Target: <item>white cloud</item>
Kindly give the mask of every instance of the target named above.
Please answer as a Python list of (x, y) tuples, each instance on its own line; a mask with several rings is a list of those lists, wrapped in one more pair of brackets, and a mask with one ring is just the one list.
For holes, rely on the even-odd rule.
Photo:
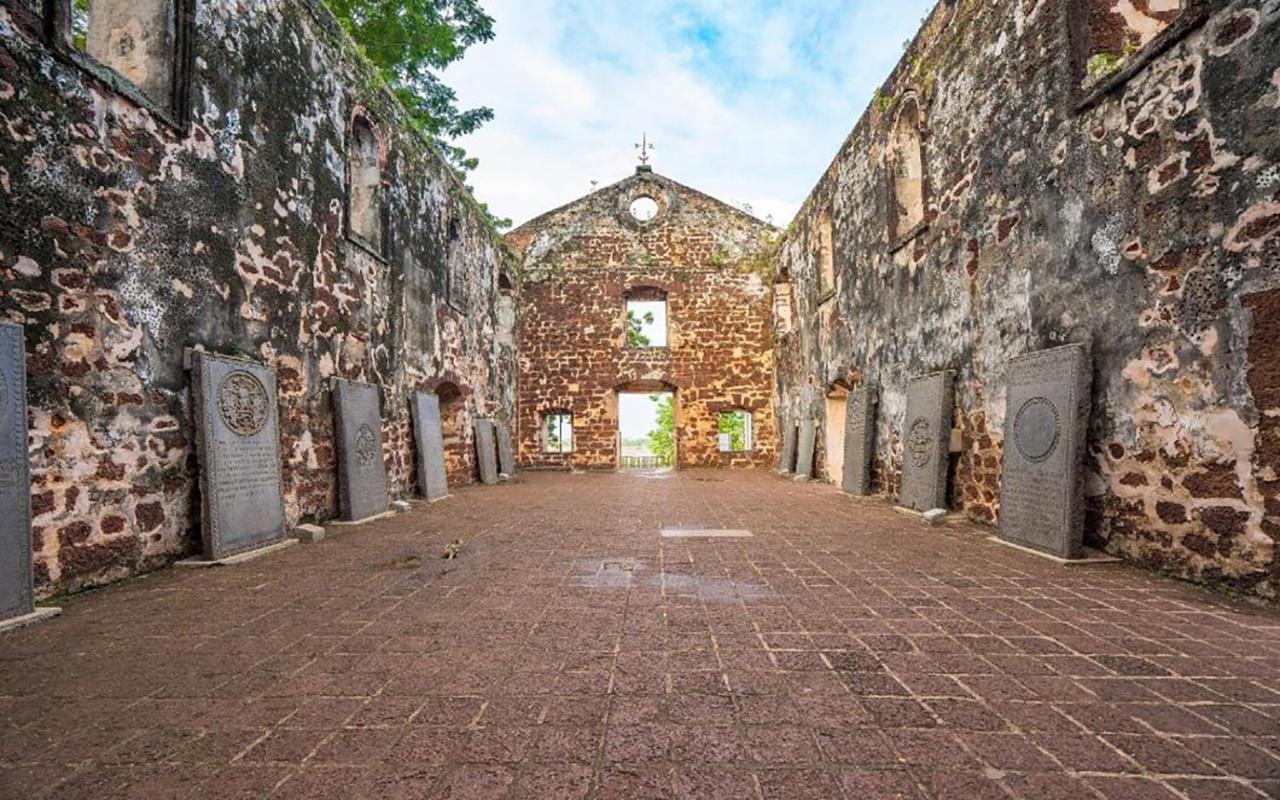
[(625, 3), (596, 0), (489, 0), (485, 7), (496, 18), (496, 41), (474, 49), (444, 76), (466, 105), (493, 106), (497, 119), (461, 143), (482, 162), (471, 178), (478, 195), (498, 214), (521, 222), (590, 192), (593, 180), (605, 185), (630, 175), (636, 162), (633, 145), (645, 130), (657, 144), (653, 162), (658, 172), (732, 203), (747, 203), (782, 226), (790, 220), (901, 53), (901, 43), (912, 36), (934, 0), (812, 0), (782, 4), (760, 0), (637, 0)]

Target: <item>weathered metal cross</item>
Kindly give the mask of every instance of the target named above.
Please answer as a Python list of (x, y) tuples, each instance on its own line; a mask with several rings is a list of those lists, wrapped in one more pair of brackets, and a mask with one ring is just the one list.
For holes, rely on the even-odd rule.
[(656, 147), (647, 141), (647, 131), (642, 134), (642, 142), (634, 145), (640, 152), (640, 165), (647, 166), (650, 161), (650, 154)]

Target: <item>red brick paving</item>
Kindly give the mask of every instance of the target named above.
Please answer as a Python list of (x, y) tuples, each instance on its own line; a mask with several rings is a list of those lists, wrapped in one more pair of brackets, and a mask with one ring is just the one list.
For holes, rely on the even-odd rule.
[[(158, 574), (67, 601), (62, 619), (0, 639), (0, 797), (9, 798), (700, 798), (1113, 798), (1117, 800), (1280, 797), (1280, 618), (1274, 612), (1232, 607), (1198, 590), (1121, 566), (1064, 568), (988, 542), (989, 531), (961, 524), (932, 529), (883, 505), (761, 473), (691, 472), (675, 476), (531, 474), (508, 486), (461, 489), (453, 499), (229, 569)], [(750, 528), (755, 539), (661, 540), (660, 526)], [(439, 560), (444, 545), (459, 536), (467, 543), (458, 561)]]

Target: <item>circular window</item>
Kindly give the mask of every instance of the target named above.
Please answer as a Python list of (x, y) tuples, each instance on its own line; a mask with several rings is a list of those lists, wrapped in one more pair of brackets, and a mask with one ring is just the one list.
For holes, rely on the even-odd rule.
[(631, 204), (629, 210), (632, 217), (636, 220), (643, 223), (652, 221), (657, 216), (659, 208), (658, 203), (652, 197), (646, 196), (637, 197)]

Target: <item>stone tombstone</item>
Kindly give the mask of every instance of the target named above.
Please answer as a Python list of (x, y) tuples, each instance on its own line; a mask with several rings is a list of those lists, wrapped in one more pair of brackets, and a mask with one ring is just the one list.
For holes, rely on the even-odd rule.
[(953, 372), (943, 371), (913, 379), (909, 385), (907, 395), (907, 409), (902, 433), (903, 445), (903, 460), (900, 503), (904, 507), (920, 511), (945, 508), (950, 447), (950, 436), (953, 411)]
[(449, 495), (444, 452), (443, 431), (439, 398), (435, 393), (417, 392), (413, 401), (413, 417), (416, 446), (418, 480), (421, 493), (430, 501), (440, 500)]
[(798, 432), (796, 426), (784, 421), (783, 428), (783, 438), (779, 458), (778, 472), (785, 474), (794, 471), (797, 447)]
[(1000, 538), (1063, 558), (1080, 558), (1083, 548), (1083, 464), (1091, 397), (1091, 366), (1088, 345), (1073, 344), (1019, 356), (1011, 361), (1008, 378), (999, 526)]
[(850, 392), (846, 405), (842, 488), (845, 492), (858, 496), (866, 496), (870, 490), (870, 474), (874, 443), (876, 411), (878, 396), (876, 388), (864, 385)]
[(204, 352), (194, 352), (192, 364), (193, 401), (197, 432), (197, 452), (199, 457), (202, 534), (205, 558), (217, 561), (282, 540), (286, 532), (281, 473), (281, 456), (276, 378), (273, 370), (256, 362)]
[(0, 621), (29, 614), (33, 609), (32, 541), (25, 369), (25, 350), (23, 328), (15, 323), (0, 320)]
[(485, 484), (495, 484), (499, 480), (497, 463), (495, 426), (491, 420), (483, 419), (477, 419), (474, 424), (477, 456), (481, 481)]
[(333, 395), (339, 471), (339, 503), (342, 520), (354, 522), (384, 513), (388, 507), (388, 481), (382, 443), (380, 399), (378, 388), (371, 384), (334, 378)]
[(516, 470), (513, 438), (509, 425), (504, 421), (499, 421), (495, 423), (498, 464), (499, 474), (510, 477), (515, 475)]
[(805, 420), (802, 424), (799, 432), (797, 457), (795, 473), (797, 479), (807, 480), (812, 477), (814, 464), (816, 441), (816, 420), (811, 418)]

